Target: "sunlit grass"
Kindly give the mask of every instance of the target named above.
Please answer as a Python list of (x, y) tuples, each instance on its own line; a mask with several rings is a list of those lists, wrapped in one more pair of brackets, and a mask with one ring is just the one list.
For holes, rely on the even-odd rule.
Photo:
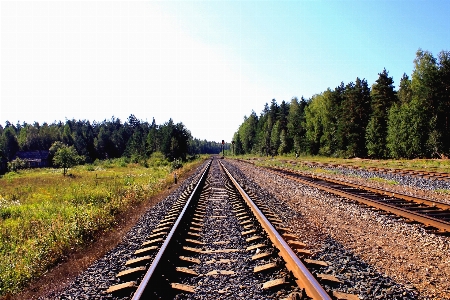
[(369, 180), (377, 182), (382, 183), (393, 185), (396, 185), (400, 183), (398, 181), (392, 180), (387, 179), (378, 177), (371, 177), (373, 178), (369, 178)]
[(450, 194), (450, 190), (446, 189), (437, 189), (434, 191), (440, 194), (444, 194), (448, 195)]
[[(97, 232), (111, 228), (118, 214), (125, 211), (133, 204), (144, 201), (164, 189), (172, 182), (171, 165), (159, 155), (154, 155), (148, 162), (148, 168), (137, 164), (129, 164), (124, 159), (110, 160), (73, 168), (68, 171), (71, 176), (63, 176), (61, 170), (45, 169), (24, 170), (17, 173), (8, 173), (0, 179), (0, 296), (17, 291), (31, 279), (39, 276), (58, 261), (66, 253), (89, 242)], [(197, 162), (192, 162), (177, 171), (179, 175), (193, 168)]]
[(293, 168), (292, 161), (298, 164), (310, 162), (334, 164), (365, 168), (365, 169), (372, 168), (389, 168), (394, 169), (417, 170), (450, 173), (450, 159), (425, 159), (399, 160), (387, 159), (383, 160), (379, 159), (375, 160), (355, 158), (351, 159), (317, 156), (309, 156), (303, 155), (296, 158), (295, 155), (288, 155), (271, 157), (252, 155), (245, 155), (241, 156), (236, 156), (236, 158), (247, 159), (251, 160), (257, 164), (261, 165), (278, 164), (282, 163)]

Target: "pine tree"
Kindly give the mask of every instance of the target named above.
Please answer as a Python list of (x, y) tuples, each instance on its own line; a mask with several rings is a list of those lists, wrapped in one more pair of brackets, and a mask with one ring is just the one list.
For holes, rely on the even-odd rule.
[(354, 83), (352, 82), (346, 85), (343, 97), (341, 112), (342, 113), (340, 121), (338, 125), (339, 147), (343, 152), (343, 156), (348, 157), (362, 157), (366, 156), (365, 139), (365, 133), (370, 113), (370, 90), (365, 79), (361, 80), (358, 77)]
[(288, 118), (287, 131), (288, 139), (290, 140), (289, 144), (292, 145), (292, 149), (295, 153), (299, 154), (305, 152), (304, 143), (305, 138), (306, 130), (304, 126), (305, 120), (305, 114), (306, 100), (302, 97), (300, 103), (297, 98), (292, 98), (289, 109)]
[(370, 157), (379, 158), (386, 158), (388, 155), (388, 150), (386, 145), (388, 112), (390, 108), (397, 100), (396, 93), (394, 89), (393, 81), (392, 77), (388, 77), (388, 73), (385, 68), (379, 75), (379, 77), (376, 82), (372, 87), (371, 94), (371, 108), (372, 112), (370, 118), (366, 131), (366, 141), (367, 153)]

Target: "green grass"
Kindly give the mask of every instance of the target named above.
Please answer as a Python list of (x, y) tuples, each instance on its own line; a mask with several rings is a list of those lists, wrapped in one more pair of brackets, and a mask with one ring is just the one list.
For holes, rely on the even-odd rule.
[(450, 190), (446, 189), (436, 189), (435, 191), (438, 193), (442, 194), (446, 194), (446, 195), (450, 194)]
[(385, 184), (396, 185), (400, 183), (394, 180), (389, 180), (384, 178), (376, 177), (371, 177), (373, 178), (369, 178), (369, 180), (381, 183), (387, 183)]
[(273, 158), (264, 156), (246, 155), (241, 156), (235, 156), (236, 158), (249, 159), (259, 165), (284, 164), (286, 167), (295, 168), (290, 162), (295, 162), (299, 163), (304, 162), (308, 162), (327, 163), (366, 168), (376, 167), (380, 168), (405, 169), (410, 170), (417, 170), (450, 173), (450, 159), (425, 159), (399, 160), (387, 159), (383, 160), (379, 159), (375, 160), (355, 158), (351, 159), (317, 156), (310, 156), (302, 155), (297, 158), (293, 155), (277, 156)]
[[(40, 276), (70, 251), (82, 247), (94, 237), (96, 233), (113, 227), (118, 214), (125, 211), (133, 204), (144, 201), (168, 186), (172, 181), (171, 164), (163, 159), (159, 153), (147, 161), (148, 167), (129, 163), (123, 159), (110, 160), (102, 162), (97, 161), (91, 165), (79, 166), (69, 170), (70, 176), (63, 176), (61, 170), (51, 169), (42, 169), (24, 170), (17, 173), (7, 173), (0, 180), (0, 296), (16, 292), (32, 279)], [(195, 167), (197, 161), (185, 165), (178, 173), (180, 175)]]

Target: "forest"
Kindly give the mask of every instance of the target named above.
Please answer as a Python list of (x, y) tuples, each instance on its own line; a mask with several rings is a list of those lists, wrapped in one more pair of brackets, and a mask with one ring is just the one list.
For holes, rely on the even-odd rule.
[(400, 80), (398, 91), (394, 88), (394, 81), (386, 69), (382, 70), (374, 84), (370, 87), (365, 79), (356, 78), (355, 82), (345, 84), (341, 82), (335, 89), (328, 89), (307, 99), (294, 98), (289, 102), (283, 101), (279, 105), (274, 98), (270, 104), (266, 103), (259, 117), (253, 110), (244, 120), (233, 137), (236, 154), (253, 154), (271, 156), (290, 153), (349, 158), (353, 157), (382, 159), (387, 158), (448, 158), (450, 153), (450, 51), (441, 51), (436, 59), (431, 52), (419, 49), (414, 60), (414, 68), (410, 78), (406, 73)]
[(90, 163), (98, 159), (109, 159), (123, 157), (129, 158), (131, 162), (142, 162), (154, 152), (162, 152), (169, 161), (176, 159), (186, 160), (189, 156), (206, 153), (220, 153), (222, 144), (192, 138), (190, 131), (181, 123), (175, 124), (172, 119), (161, 125), (157, 125), (154, 118), (151, 124), (138, 119), (132, 114), (123, 124), (120, 119), (112, 117), (111, 120), (105, 120), (99, 123), (85, 120), (66, 120), (65, 123), (59, 122), (40, 124), (36, 122), (32, 124), (23, 123), (14, 125), (7, 121), (4, 127), (0, 125), (0, 158), (3, 162), (14, 160), (18, 151), (49, 150), (56, 141), (68, 146), (73, 146), (79, 156), (83, 158), (83, 162)]

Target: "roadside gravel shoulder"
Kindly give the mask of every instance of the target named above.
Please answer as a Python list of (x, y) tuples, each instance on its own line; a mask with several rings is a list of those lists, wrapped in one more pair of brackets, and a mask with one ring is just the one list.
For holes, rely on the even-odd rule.
[[(450, 299), (450, 238), (429, 234), (419, 225), (412, 225), (374, 211), (346, 201), (336, 196), (308, 187), (303, 186), (268, 172), (264, 172), (261, 168), (238, 162), (233, 162), (252, 180), (302, 216), (287, 220), (290, 227), (295, 228), (297, 234), (316, 252), (320, 252), (325, 240), (331, 238), (342, 244), (345, 248), (372, 266), (381, 273), (408, 287), (415, 288), (420, 292), (419, 299)], [(434, 198), (436, 193), (425, 190), (420, 190), (425, 196)], [(395, 189), (411, 189), (411, 187), (399, 185)], [(356, 180), (368, 181), (362, 178)]]

